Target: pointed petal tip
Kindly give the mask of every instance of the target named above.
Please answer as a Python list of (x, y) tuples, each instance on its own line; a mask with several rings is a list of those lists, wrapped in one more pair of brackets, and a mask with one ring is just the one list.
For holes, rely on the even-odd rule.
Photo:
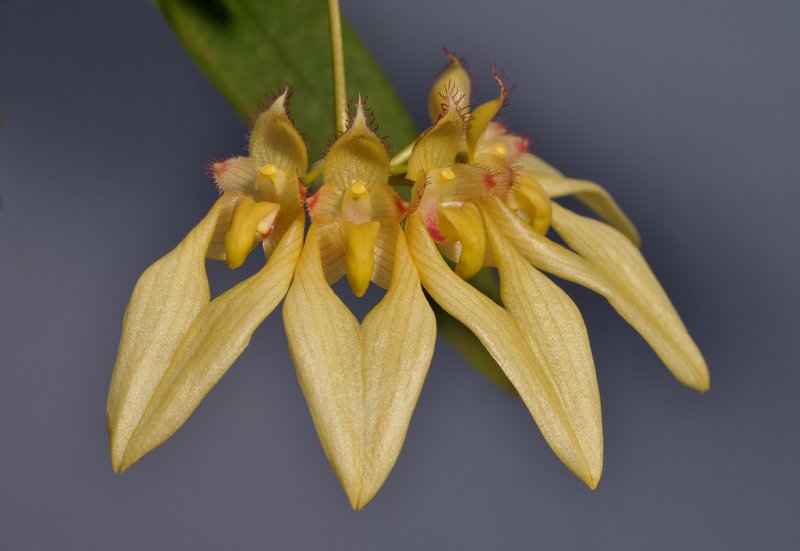
[(709, 375), (707, 371), (700, 374), (698, 380), (688, 381), (680, 380), (683, 384), (699, 392), (704, 394), (710, 390), (710, 380)]
[(362, 491), (353, 499), (351, 499), (351, 506), (354, 511), (361, 511), (366, 505), (370, 503), (377, 493), (378, 489), (366, 493)]
[(595, 466), (586, 465), (587, 470), (581, 473), (573, 471), (573, 472), (590, 490), (596, 490), (602, 476), (603, 467), (602, 464), (598, 465), (593, 465)]

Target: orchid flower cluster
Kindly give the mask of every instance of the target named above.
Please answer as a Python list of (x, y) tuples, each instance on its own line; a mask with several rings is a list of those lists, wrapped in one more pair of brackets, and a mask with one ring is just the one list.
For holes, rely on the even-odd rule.
[[(702, 392), (709, 387), (709, 375), (702, 356), (640, 252), (638, 232), (605, 189), (589, 181), (568, 178), (529, 151), (529, 142), (493, 120), (506, 100), (506, 88), (498, 75), (499, 97), (473, 108), (469, 75), (460, 60), (453, 55), (429, 94), (430, 127), (406, 150), (391, 160), (361, 100), (322, 161), (310, 169), (305, 143), (288, 114), (289, 90), (275, 99), (254, 121), (247, 154), (212, 165), (221, 198), (177, 246), (145, 271), (136, 285), (124, 317), (122, 337), (107, 404), (111, 459), (115, 471), (124, 471), (178, 430), (247, 345), (255, 329), (283, 301), (283, 318), (292, 358), (322, 446), (354, 509), (363, 507), (379, 490), (397, 459), (434, 350), (437, 323), (426, 294), (476, 335), (520, 394), (547, 442), (567, 467), (593, 489), (599, 483), (603, 463), (603, 439), (599, 392), (586, 328), (576, 305), (545, 273), (580, 284), (602, 295), (647, 341), (679, 381)], [(254, 248), (261, 248), (268, 261), (257, 273), (211, 301), (205, 259), (222, 260), (237, 269)], [(360, 323), (330, 286), (345, 276), (354, 295), (361, 297), (371, 283), (386, 290), (381, 300)], [(487, 298), (467, 281), (484, 267), (497, 268), (502, 303)], [(574, 213), (553, 200), (573, 195), (600, 218)], [(401, 179), (412, 188), (410, 201), (403, 200), (390, 183)], [(322, 184), (312, 193), (308, 184), (321, 172)], [(547, 236), (554, 230), (566, 247)]]

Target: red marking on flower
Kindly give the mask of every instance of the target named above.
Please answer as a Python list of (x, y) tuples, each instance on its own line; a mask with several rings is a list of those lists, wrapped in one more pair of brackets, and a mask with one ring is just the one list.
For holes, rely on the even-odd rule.
[(525, 138), (519, 138), (518, 142), (517, 143), (517, 152), (520, 154), (524, 153), (528, 148), (530, 142), (529, 139)]
[(397, 208), (400, 214), (405, 215), (408, 211), (409, 206), (407, 202), (401, 197), (396, 193), (394, 193), (394, 201)]
[(259, 232), (261, 242), (262, 241), (263, 241), (269, 238), (269, 237), (273, 231), (275, 226), (274, 220), (267, 232)]
[(300, 177), (297, 177), (298, 194), (299, 194), (300, 200), (302, 203), (305, 199), (307, 194), (308, 189), (303, 183)]
[(309, 212), (313, 217), (313, 212), (320, 198), (320, 194), (321, 193), (317, 192), (306, 201), (307, 207)]
[(229, 170), (230, 166), (228, 160), (223, 162), (217, 162), (212, 165), (213, 174), (215, 178), (220, 178), (223, 174)]
[(488, 190), (490, 190), (494, 188), (497, 184), (492, 174), (487, 172), (483, 176), (483, 181), (484, 187)]
[(437, 242), (442, 242), (446, 241), (446, 237), (442, 234), (439, 228), (438, 222), (438, 218), (434, 210), (432, 209), (425, 213), (424, 220), (425, 225), (429, 233), (433, 239)]

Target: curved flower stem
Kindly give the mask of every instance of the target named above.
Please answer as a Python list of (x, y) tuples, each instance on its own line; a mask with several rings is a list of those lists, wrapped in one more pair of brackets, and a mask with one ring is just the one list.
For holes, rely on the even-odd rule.
[(331, 42), (334, 97), (334, 121), (337, 132), (344, 132), (346, 129), (347, 115), (347, 106), (345, 72), (341, 23), (340, 9), (338, 0), (328, 0), (329, 23)]

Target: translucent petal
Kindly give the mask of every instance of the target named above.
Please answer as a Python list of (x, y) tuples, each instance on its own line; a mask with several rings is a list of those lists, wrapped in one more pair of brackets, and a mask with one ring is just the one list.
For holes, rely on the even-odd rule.
[(630, 306), (620, 303), (619, 311), (645, 338), (668, 367), (681, 382), (700, 391), (706, 391), (709, 386), (709, 375), (705, 361), (663, 289), (653, 274), (638, 248), (622, 234), (610, 226), (599, 221), (576, 214), (553, 204), (553, 227), (572, 249), (579, 253), (602, 275), (606, 278), (617, 292), (626, 298)]
[(506, 96), (506, 88), (500, 77), (495, 73), (493, 76), (498, 84), (500, 91), (500, 95), (496, 98), (485, 103), (472, 110), (470, 114), (469, 123), (467, 130), (467, 144), (470, 160), (474, 157), (476, 147), (481, 137), (489, 124), (499, 111), (505, 102)]
[(601, 475), (603, 462), (603, 435), (599, 391), (586, 328), (579, 310), (567, 295), (547, 277), (533, 267), (510, 245), (489, 220), (487, 220), (487, 233), (498, 264), (503, 304), (517, 322), (533, 354), (533, 363), (549, 381), (549, 385), (556, 389), (557, 399), (568, 416), (568, 420), (577, 439), (583, 458), (574, 461), (587, 469), (576, 472), (590, 487), (595, 488)]
[(247, 346), (254, 331), (282, 300), (289, 287), (302, 248), (304, 225), (304, 217), (297, 217), (290, 230), (286, 233), (268, 262), (260, 271), (215, 299), (198, 314), (174, 355), (168, 368), (152, 396), (127, 446), (121, 465), (123, 471), (175, 433), (185, 422), (207, 394), (212, 389)]
[(291, 91), (287, 88), (266, 110), (259, 115), (255, 122), (250, 136), (249, 147), (250, 156), (256, 161), (259, 167), (267, 163), (274, 164), (288, 175), (301, 177), (305, 175), (308, 165), (308, 159), (306, 147), (302, 137), (289, 117), (287, 109)]
[(252, 158), (248, 157), (236, 156), (221, 162), (214, 163), (212, 166), (213, 175), (218, 188), (223, 192), (237, 192), (252, 195), (255, 193), (255, 181), (258, 175), (259, 167), (257, 163)]
[(451, 53), (447, 54), (451, 61), (437, 78), (429, 93), (429, 115), (432, 123), (436, 123), (447, 108), (448, 96), (452, 96), (458, 100), (461, 105), (470, 106), (470, 77), (459, 58)]
[(531, 350), (518, 322), (509, 312), (485, 296), (459, 277), (447, 266), (427, 232), (418, 214), (409, 217), (406, 229), (409, 247), (423, 285), (430, 295), (440, 306), (470, 329), (480, 340), (487, 350), (501, 367), (519, 393), (535, 420), (545, 438), (556, 453), (569, 468), (591, 486), (596, 482), (594, 466), (586, 463), (592, 452), (582, 449), (581, 439), (573, 427), (573, 423), (580, 426), (565, 409), (564, 401), (552, 380), (536, 363), (537, 358)]
[(397, 240), (394, 264), (395, 268), (387, 294), (365, 319), (362, 330), (357, 321), (326, 283), (321, 265), (315, 228), (312, 224), (295, 278), (284, 305), (284, 322), (299, 379), (324, 449), (354, 508), (361, 508), (374, 496), (396, 461), (432, 355), (436, 332), (434, 316), (421, 290), (419, 280), (402, 237)]
[(321, 262), (327, 282), (331, 285), (338, 281), (341, 277), (345, 275), (345, 248), (340, 227), (340, 221), (334, 221), (326, 223), (313, 223), (320, 253)]
[(183, 337), (197, 315), (209, 302), (210, 292), (205, 270), (205, 256), (219, 216), (220, 201), (216, 202), (207, 214), (175, 248), (148, 268), (138, 280), (125, 313), (119, 350), (111, 381), (107, 406), (107, 417), (112, 465), (115, 471), (119, 471), (126, 446), (150, 399)]
[(389, 158), (384, 144), (381, 140), (370, 128), (365, 115), (363, 105), (359, 102), (355, 116), (347, 131), (342, 134), (333, 144), (325, 158), (324, 169), (324, 180), (326, 184), (331, 183), (342, 192), (348, 187), (356, 182), (361, 182), (369, 190), (378, 185), (385, 185), (388, 180), (389, 172)]
[(433, 169), (447, 167), (455, 163), (458, 151), (463, 135), (465, 122), (452, 96), (448, 94), (446, 112), (436, 123), (422, 134), (415, 144), (408, 162), (407, 177), (412, 180), (416, 180), (421, 173), (426, 174)]

